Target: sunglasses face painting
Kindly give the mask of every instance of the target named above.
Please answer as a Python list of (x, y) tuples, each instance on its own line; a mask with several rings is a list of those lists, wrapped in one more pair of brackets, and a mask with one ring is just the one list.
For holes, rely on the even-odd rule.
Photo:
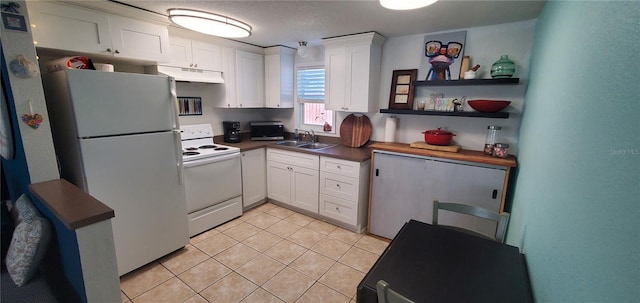
[(463, 44), (456, 42), (450, 42), (444, 45), (441, 41), (433, 40), (425, 43), (425, 56), (429, 58), (429, 62), (432, 66), (428, 73), (426, 80), (446, 80), (451, 79), (451, 74), (449, 68), (450, 65), (454, 63), (456, 57), (457, 59), (462, 52)]
[(430, 41), (425, 44), (425, 55), (428, 57), (434, 57), (440, 55), (444, 55), (451, 58), (456, 58), (459, 56), (462, 49), (462, 44), (457, 42), (450, 42), (444, 45), (439, 41)]

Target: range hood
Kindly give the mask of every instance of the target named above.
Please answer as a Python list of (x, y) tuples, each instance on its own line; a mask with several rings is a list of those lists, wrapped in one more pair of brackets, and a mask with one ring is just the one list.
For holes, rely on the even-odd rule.
[(222, 72), (191, 68), (187, 68), (168, 66), (149, 66), (145, 68), (145, 72), (149, 74), (167, 75), (168, 76), (174, 77), (176, 81), (190, 82), (203, 83), (224, 83), (224, 80), (222, 76)]

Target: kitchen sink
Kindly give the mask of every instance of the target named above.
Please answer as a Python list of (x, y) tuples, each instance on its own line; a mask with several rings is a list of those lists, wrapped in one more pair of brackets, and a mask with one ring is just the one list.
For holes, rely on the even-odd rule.
[(277, 145), (288, 146), (292, 147), (296, 147), (301, 145), (308, 144), (307, 142), (295, 141), (280, 141), (275, 143)]
[(309, 143), (297, 146), (295, 147), (306, 149), (311, 149), (316, 150), (328, 148), (333, 147), (337, 144), (332, 144), (320, 143), (314, 142), (316, 143)]
[(300, 141), (296, 141), (290, 140), (292, 141), (281, 141), (274, 143), (277, 145), (293, 147), (300, 148), (304, 149), (317, 150), (328, 148), (336, 146), (336, 144), (332, 144), (313, 142), (314, 143)]

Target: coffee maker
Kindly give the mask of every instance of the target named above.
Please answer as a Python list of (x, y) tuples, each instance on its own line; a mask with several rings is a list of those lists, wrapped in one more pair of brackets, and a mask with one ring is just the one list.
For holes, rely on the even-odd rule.
[(241, 122), (235, 121), (223, 121), (224, 142), (232, 143), (236, 143), (241, 142), (240, 123)]

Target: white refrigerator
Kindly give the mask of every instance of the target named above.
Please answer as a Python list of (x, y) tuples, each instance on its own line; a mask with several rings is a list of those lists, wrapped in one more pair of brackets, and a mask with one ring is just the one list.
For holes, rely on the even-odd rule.
[(56, 151), (60, 164), (61, 176), (112, 208), (116, 214), (112, 221), (119, 276), (123, 275), (137, 268), (184, 246), (189, 242), (187, 216), (184, 187), (182, 181), (182, 157), (174, 79), (166, 76), (105, 72), (89, 70), (65, 70), (43, 75), (43, 80)]

